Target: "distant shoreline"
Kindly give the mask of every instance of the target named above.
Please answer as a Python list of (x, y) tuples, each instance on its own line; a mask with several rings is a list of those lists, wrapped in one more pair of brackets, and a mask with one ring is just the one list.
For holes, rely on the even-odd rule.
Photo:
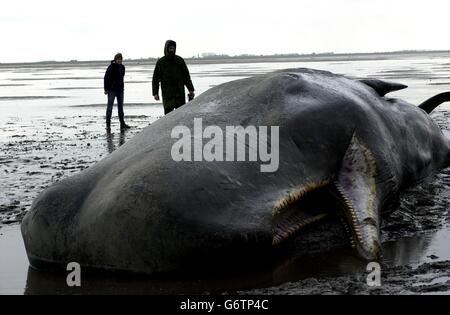
[[(450, 57), (450, 50), (440, 50), (438, 51), (404, 51), (390, 52), (368, 53), (356, 53), (336, 54), (332, 53), (300, 55), (273, 55), (255, 56), (251, 55), (241, 56), (216, 56), (200, 58), (184, 58), (188, 64), (219, 64), (254, 63), (283, 62), (330, 62), (334, 61), (338, 62), (353, 61), (381, 60), (386, 59), (401, 59), (419, 57)], [(84, 67), (101, 66), (109, 64), (111, 60), (104, 60), (82, 61), (73, 60), (71, 61), (49, 61), (13, 63), (0, 63), (0, 68), (24, 68), (31, 67), (35, 68), (54, 67)], [(147, 59), (130, 59), (125, 60), (127, 65), (154, 65), (158, 58), (149, 58)]]

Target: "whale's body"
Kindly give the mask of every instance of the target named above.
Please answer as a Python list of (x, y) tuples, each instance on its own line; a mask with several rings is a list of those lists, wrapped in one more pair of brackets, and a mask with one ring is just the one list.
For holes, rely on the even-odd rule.
[[(380, 254), (380, 216), (396, 201), (401, 190), (418, 182), (450, 164), (450, 144), (425, 110), (401, 100), (385, 98), (384, 93), (404, 87), (376, 80), (358, 81), (327, 72), (307, 69), (290, 69), (226, 83), (208, 90), (193, 101), (152, 124), (113, 153), (89, 168), (70, 178), (55, 183), (40, 194), (22, 223), (22, 231), (30, 263), (37, 268), (67, 264), (72, 261), (91, 267), (147, 273), (171, 272), (194, 266), (206, 265), (224, 260), (237, 261), (269, 253), (304, 227), (330, 214), (344, 218), (347, 223), (353, 246), (360, 255), (368, 259), (376, 259)], [(201, 118), (204, 126), (216, 126), (225, 130), (227, 126), (279, 126), (279, 164), (276, 172), (261, 172), (261, 163), (252, 161), (231, 162), (221, 161), (174, 161), (170, 152), (177, 139), (170, 134), (177, 125), (192, 129), (196, 118)]]

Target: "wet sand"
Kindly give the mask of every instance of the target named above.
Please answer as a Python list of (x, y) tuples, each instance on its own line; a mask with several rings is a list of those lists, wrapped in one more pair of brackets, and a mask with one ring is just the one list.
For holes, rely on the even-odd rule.
[(0, 101), (4, 100), (8, 101), (13, 100), (29, 100), (46, 99), (52, 99), (65, 98), (65, 96), (4, 96), (0, 96)]
[(127, 140), (156, 119), (142, 115), (143, 116), (126, 116), (127, 122), (134, 127), (121, 133), (117, 119), (113, 119), (111, 133), (107, 133), (104, 127), (104, 119), (94, 116), (86, 116), (59, 117), (51, 120), (36, 118), (25, 124), (19, 119), (10, 119), (5, 126), (0, 126), (0, 133), (9, 134), (10, 141), (0, 144), (0, 171), (2, 178), (0, 189), (4, 194), (0, 195), (0, 223), (5, 224), (19, 222), (30, 206), (33, 199), (47, 186), (59, 180), (85, 169), (113, 151)]

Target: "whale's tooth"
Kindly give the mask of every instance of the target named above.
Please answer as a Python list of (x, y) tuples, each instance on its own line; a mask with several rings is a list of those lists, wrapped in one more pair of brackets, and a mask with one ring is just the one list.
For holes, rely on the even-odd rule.
[(281, 242), (281, 238), (278, 236), (276, 236), (273, 238), (272, 245), (277, 245)]
[(282, 231), (286, 231), (288, 227), (288, 226), (287, 222), (284, 221), (280, 223), (280, 230)]

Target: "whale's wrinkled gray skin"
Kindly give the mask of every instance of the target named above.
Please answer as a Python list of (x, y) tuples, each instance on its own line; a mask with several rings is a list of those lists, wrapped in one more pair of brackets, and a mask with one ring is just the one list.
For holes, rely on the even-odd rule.
[[(177, 271), (227, 261), (238, 261), (268, 255), (307, 225), (319, 224), (322, 218), (332, 215), (343, 219), (355, 251), (363, 258), (376, 260), (380, 255), (380, 220), (383, 213), (391, 208), (402, 189), (415, 184), (450, 164), (450, 144), (428, 114), (438, 104), (449, 99), (446, 93), (431, 99), (419, 107), (397, 99), (385, 98), (385, 94), (406, 86), (375, 80), (355, 80), (328, 72), (306, 69), (289, 69), (231, 82), (212, 88), (188, 104), (155, 122), (110, 155), (91, 167), (44, 190), (34, 202), (22, 225), (22, 232), (31, 265), (38, 268), (66, 264), (74, 260), (84, 266), (151, 274)], [(261, 172), (259, 162), (174, 162), (171, 157), (171, 148), (178, 138), (171, 138), (172, 128), (182, 125), (193, 129), (194, 118), (202, 118), (204, 126), (215, 125), (225, 130), (225, 126), (279, 126), (279, 166), (276, 172)]]

